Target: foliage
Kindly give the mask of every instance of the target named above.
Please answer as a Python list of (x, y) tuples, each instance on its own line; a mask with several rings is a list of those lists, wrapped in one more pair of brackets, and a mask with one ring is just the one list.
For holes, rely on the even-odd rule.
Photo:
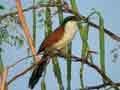
[[(0, 74), (3, 72), (4, 66), (2, 57), (4, 53), (3, 50), (4, 52), (4, 48), (3, 44), (10, 45), (11, 46), (15, 46), (16, 48), (16, 46), (20, 48), (22, 47), (24, 43), (24, 39), (23, 35), (19, 32), (18, 32), (16, 27), (13, 27), (19, 23), (16, 23), (16, 19), (18, 18), (8, 17), (10, 18), (5, 18), (5, 19), (1, 21), (0, 26)], [(0, 9), (4, 9), (4, 7), (2, 6), (0, 6)]]
[(2, 5), (0, 5), (0, 10), (2, 10), (6, 8)]
[[(105, 88), (105, 86), (111, 86), (116, 90), (118, 89), (117, 85), (120, 86), (120, 83), (117, 83), (117, 84), (110, 79), (106, 74), (106, 70), (105, 55), (105, 35), (104, 37), (105, 31), (104, 24), (104, 20), (100, 12), (99, 12), (95, 10), (95, 12), (92, 12), (87, 18), (83, 16), (78, 26), (79, 26), (79, 32), (82, 42), (81, 58), (79, 58), (75, 56), (72, 55), (72, 43), (66, 47), (66, 55), (62, 57), (67, 60), (66, 66), (67, 64), (67, 81), (66, 79), (67, 84), (66, 88), (67, 90), (71, 90), (72, 66), (73, 56), (76, 60), (77, 63), (78, 58), (81, 63), (80, 66), (80, 82), (81, 84), (79, 89), (86, 90), (86, 86), (84, 82), (84, 64), (86, 64), (96, 70), (100, 75), (105, 82), (101, 85), (100, 85), (93, 87), (87, 87), (89, 88), (93, 88), (98, 89), (102, 87)], [(7, 17), (3, 19), (0, 18), (1, 19), (0, 24), (0, 74), (2, 73), (4, 68), (4, 64), (2, 59), (4, 48), (4, 44), (16, 47), (16, 46), (22, 48), (22, 47), (24, 44), (24, 37), (22, 33), (20, 32), (19, 31), (20, 27), (22, 27), (18, 18), (15, 14), (10, 14), (10, 17)], [(68, 10), (63, 10), (63, 8), (64, 6), (62, 0), (56, 0), (58, 5), (59, 4), (63, 6), (63, 7), (59, 6), (50, 6), (52, 7), (44, 6), (46, 7), (41, 9), (43, 10), (38, 16), (35, 14), (40, 13), (35, 9), (37, 8), (31, 8), (32, 10), (33, 25), (32, 30), (33, 46), (36, 47), (37, 36), (37, 18), (40, 18), (42, 14), (43, 15), (45, 16), (44, 18), (44, 24), (39, 29), (40, 31), (42, 27), (44, 29), (45, 37), (46, 37), (52, 33), (52, 24), (53, 26), (52, 19), (53, 17), (51, 16), (55, 16), (57, 14), (58, 16), (57, 21), (58, 19), (60, 26), (63, 21), (64, 17), (63, 11), (64, 12)], [(91, 25), (90, 24), (91, 19), (90, 17), (95, 14), (98, 16), (99, 26), (98, 25), (99, 34), (99, 43), (100, 59), (99, 57), (100, 63), (100, 67), (93, 63), (93, 61), (92, 54), (88, 52), (93, 50), (90, 49), (90, 43), (88, 43), (89, 37), (88, 37)], [(61, 71), (62, 71), (58, 61), (59, 59), (60, 58), (56, 55), (50, 58), (52, 58), (53, 71), (54, 73), (54, 78), (56, 78), (59, 90), (63, 90), (64, 88), (63, 82), (62, 79), (62, 75)], [(77, 3), (76, 5), (76, 0), (70, 0), (71, 8), (67, 8), (70, 9), (67, 13), (73, 11), (72, 14), (79, 15), (78, 10)], [(47, 88), (45, 80), (47, 68), (46, 69), (42, 78), (41, 83), (41, 90), (47, 90)], [(35, 2), (36, 3), (40, 4), (41, 3), (49, 3), (49, 4), (53, 3), (53, 1), (45, 0), (36, 0), (38, 1), (33, 0), (33, 6), (36, 6)], [(118, 48), (111, 51), (111, 53), (114, 53), (115, 51), (114, 57), (115, 59), (118, 55), (118, 52), (116, 55), (116, 51), (117, 53), (119, 46)], [(22, 75), (21, 73), (17, 75), (19, 76), (18, 77), (14, 76), (12, 80), (14, 81), (14, 77), (15, 79)], [(0, 10), (4, 10), (5, 8), (4, 6), (0, 5)], [(53, 8), (55, 8), (56, 12), (52, 15), (53, 11), (54, 12)], [(38, 22), (42, 23), (43, 21), (41, 20)], [(29, 10), (25, 10), (26, 13)], [(94, 27), (96, 27), (95, 24)], [(83, 60), (83, 61), (81, 60), (82, 58)], [(86, 59), (87, 57), (87, 61)]]

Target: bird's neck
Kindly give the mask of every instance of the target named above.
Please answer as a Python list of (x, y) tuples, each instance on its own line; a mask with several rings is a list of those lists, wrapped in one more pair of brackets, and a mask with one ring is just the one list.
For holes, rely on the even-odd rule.
[(74, 33), (77, 31), (77, 22), (75, 21), (68, 21), (65, 25), (65, 29), (64, 27), (65, 31), (65, 32), (69, 32)]

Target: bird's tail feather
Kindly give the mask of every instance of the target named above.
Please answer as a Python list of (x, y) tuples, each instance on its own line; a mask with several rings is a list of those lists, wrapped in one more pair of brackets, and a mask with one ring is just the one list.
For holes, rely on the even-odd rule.
[(34, 87), (37, 83), (42, 75), (42, 73), (43, 73), (45, 69), (47, 64), (47, 60), (42, 60), (42, 63), (40, 63), (36, 64), (36, 65), (33, 71), (29, 81), (29, 88), (31, 89), (35, 88)]

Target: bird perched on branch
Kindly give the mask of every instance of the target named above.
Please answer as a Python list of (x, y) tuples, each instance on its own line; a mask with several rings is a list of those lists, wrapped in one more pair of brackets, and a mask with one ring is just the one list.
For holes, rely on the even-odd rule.
[[(70, 17), (66, 17), (61, 25), (57, 28), (56, 28), (54, 32), (52, 33), (47, 37), (46, 37), (40, 46), (39, 51), (38, 49), (37, 55), (46, 50), (47, 49), (49, 51), (58, 49), (56, 50), (59, 50), (64, 49), (72, 40), (74, 38), (75, 34), (77, 31), (77, 22), (80, 21), (80, 18), (76, 16), (68, 16)], [(42, 72), (44, 71), (47, 61), (47, 60), (45, 61), (43, 57), (45, 57), (44, 55), (41, 60), (44, 62), (41, 63), (36, 65), (34, 69), (31, 78), (30, 76), (29, 84), (29, 88), (32, 88), (30, 89), (34, 88), (35, 84), (40, 80), (38, 79), (42, 76)]]
[[(40, 46), (39, 51), (38, 49), (37, 55), (38, 55), (42, 52), (43, 52), (47, 49), (49, 51), (53, 51), (57, 49), (58, 50), (64, 49), (72, 40), (74, 38), (75, 34), (77, 31), (77, 24), (80, 20), (80, 17), (78, 16), (69, 16), (67, 17), (66, 17), (61, 25), (55, 29), (56, 30), (49, 35), (49, 36), (45, 38)], [(33, 89), (36, 84), (39, 80), (42, 75), (47, 64), (46, 56), (48, 55), (43, 55), (41, 59), (41, 63), (36, 64), (36, 65), (33, 71), (29, 81), (29, 88)], [(117, 35), (115, 35), (111, 32), (107, 30), (104, 30), (106, 34), (111, 35), (115, 37)]]

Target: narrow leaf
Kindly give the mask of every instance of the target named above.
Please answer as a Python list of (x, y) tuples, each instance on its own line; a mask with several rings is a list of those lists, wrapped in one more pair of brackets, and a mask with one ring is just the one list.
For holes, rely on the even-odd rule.
[[(59, 23), (60, 24), (62, 24), (63, 20), (63, 16), (62, 7), (60, 6), (61, 7), (57, 7), (58, 11)], [(62, 4), (61, 0), (57, 0), (58, 5), (59, 4)]]
[(69, 46), (68, 44), (67, 51), (67, 57), (66, 55), (67, 59), (66, 57), (67, 61), (67, 90), (71, 90), (71, 64), (72, 66), (71, 57), (70, 59), (72, 52), (72, 44), (71, 42)]
[[(82, 41), (82, 53), (81, 57), (83, 58), (86, 57), (87, 53), (87, 46), (88, 48), (87, 40), (88, 34), (87, 36), (88, 32), (87, 34), (88, 31), (86, 31), (86, 27), (82, 25), (80, 27), (80, 34)], [(84, 69), (84, 65), (85, 64), (81, 63), (80, 74), (81, 87), (84, 88), (84, 84), (83, 75)]]
[(43, 78), (41, 81), (41, 90), (46, 90), (46, 86), (45, 81)]
[[(72, 11), (73, 9), (74, 14), (77, 14), (78, 10), (76, 2), (76, 0), (70, 0), (71, 5), (72, 7)], [(80, 76), (81, 88), (84, 88), (83, 75), (83, 64), (81, 64), (80, 72)], [(80, 32), (81, 34), (81, 31)]]
[(105, 46), (104, 42), (105, 44), (104, 35), (104, 22), (103, 18), (99, 12), (98, 13), (99, 19), (99, 23), (100, 29), (99, 27), (100, 31), (99, 35), (99, 39), (100, 43), (99, 41), (100, 46), (99, 44), (100, 48), (100, 62), (101, 68), (105, 73), (105, 48), (104, 44)]
[(3, 61), (2, 60), (2, 55), (0, 51), (0, 75), (1, 75), (4, 69)]
[(61, 72), (59, 64), (57, 60), (57, 57), (52, 57), (53, 69), (55, 76), (57, 79), (59, 87), (59, 90), (63, 90), (62, 78), (61, 77)]
[[(53, 56), (55, 57), (52, 57), (53, 69), (55, 76), (58, 82), (59, 88), (59, 90), (63, 90), (63, 86), (62, 82), (61, 73), (60, 67), (58, 61), (57, 56)], [(48, 36), (52, 31), (52, 27), (51, 14), (50, 8), (46, 8), (46, 12), (45, 16), (46, 14), (45, 27), (45, 36)]]
[[(33, 44), (35, 48), (36, 46), (36, 11), (33, 7), (32, 13), (33, 11), (33, 17), (32, 15), (33, 19)], [(33, 0), (33, 6), (35, 6), (35, 0)]]
[(0, 5), (0, 10), (2, 10), (6, 8), (2, 5)]

